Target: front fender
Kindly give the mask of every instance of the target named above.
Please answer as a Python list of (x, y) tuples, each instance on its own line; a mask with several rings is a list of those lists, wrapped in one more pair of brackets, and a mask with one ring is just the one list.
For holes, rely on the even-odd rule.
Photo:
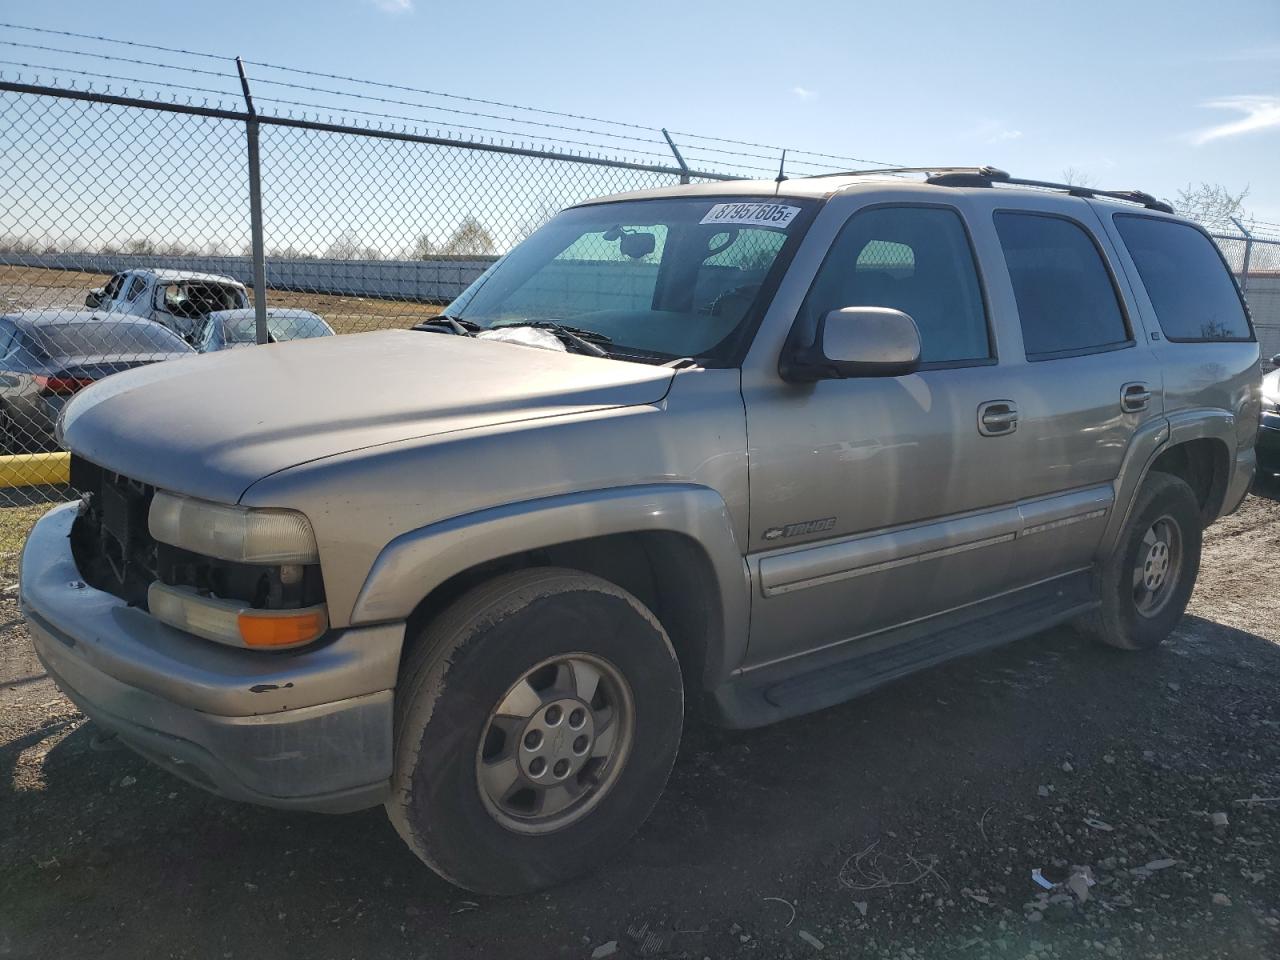
[(359, 593), (350, 618), (353, 625), (406, 619), (428, 594), (452, 577), (484, 562), (523, 552), (598, 536), (653, 531), (681, 533), (699, 544), (706, 553), (715, 577), (717, 595), (706, 598), (719, 606), (724, 638), (707, 638), (707, 678), (722, 677), (741, 663), (746, 649), (750, 597), (749, 576), (726, 503), (715, 490), (694, 484), (673, 483), (640, 485), (567, 494), (503, 505), (441, 521), (398, 536), (380, 551)]

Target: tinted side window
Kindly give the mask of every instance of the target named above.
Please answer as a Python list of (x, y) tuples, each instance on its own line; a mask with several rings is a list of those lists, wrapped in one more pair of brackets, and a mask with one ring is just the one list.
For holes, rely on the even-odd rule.
[(898, 309), (915, 319), (922, 341), (921, 361), (926, 363), (983, 360), (991, 356), (985, 309), (972, 252), (961, 218), (954, 210), (924, 207), (881, 207), (855, 214), (841, 231), (816, 278), (799, 316), (806, 330), (815, 330), (817, 319), (829, 311), (850, 306), (877, 306)]
[(131, 281), (128, 289), (127, 298), (129, 302), (135, 302), (144, 291), (146, 287), (146, 282), (140, 277), (134, 277)]
[(1028, 213), (1000, 212), (995, 215), (995, 222), (1014, 290), (1028, 359), (1043, 359), (1092, 352), (1125, 344), (1130, 340), (1114, 284), (1094, 240), (1078, 225), (1064, 218)]
[(1183, 224), (1144, 216), (1120, 215), (1113, 219), (1135, 264), (1165, 336), (1171, 340), (1252, 340), (1253, 336), (1237, 289), (1214, 243), (1196, 228)]

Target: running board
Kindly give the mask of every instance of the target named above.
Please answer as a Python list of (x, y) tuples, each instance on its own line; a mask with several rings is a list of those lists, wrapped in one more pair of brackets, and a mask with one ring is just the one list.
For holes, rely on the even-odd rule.
[(895, 680), (956, 658), (970, 655), (1038, 633), (1096, 608), (1099, 604), (1092, 587), (1091, 571), (1082, 571), (921, 621), (836, 645), (799, 657), (740, 673), (712, 694), (723, 724), (736, 728), (756, 727), (844, 702)]

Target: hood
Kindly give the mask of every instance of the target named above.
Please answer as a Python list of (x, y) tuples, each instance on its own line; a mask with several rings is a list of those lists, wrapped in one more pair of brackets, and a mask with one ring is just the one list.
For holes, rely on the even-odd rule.
[(1280, 368), (1269, 373), (1262, 378), (1261, 391), (1263, 397), (1275, 401), (1280, 401)]
[(364, 447), (537, 418), (660, 402), (675, 374), (671, 368), (536, 349), (518, 345), (433, 333), (400, 330), (278, 343), (175, 360), (120, 373), (80, 392), (67, 406), (60, 427), (66, 448), (101, 466), (155, 486), (222, 502), (236, 502), (251, 483), (288, 467)]

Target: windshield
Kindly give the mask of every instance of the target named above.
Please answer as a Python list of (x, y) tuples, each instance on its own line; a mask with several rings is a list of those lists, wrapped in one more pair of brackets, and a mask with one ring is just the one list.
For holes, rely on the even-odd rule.
[(687, 198), (615, 202), (570, 209), (555, 217), (478, 278), (446, 311), (449, 316), (486, 328), (538, 321), (556, 321), (609, 338), (608, 351), (616, 355), (725, 359), (763, 301), (761, 294), (775, 266), (783, 267), (807, 221), (807, 201), (746, 198), (733, 201)]
[[(268, 333), (271, 339), (278, 342), (287, 340), (311, 338), (332, 335), (332, 331), (319, 316), (304, 313), (276, 314), (269, 313), (267, 319)], [(227, 343), (256, 343), (256, 316), (249, 314), (227, 322), (225, 327)]]

